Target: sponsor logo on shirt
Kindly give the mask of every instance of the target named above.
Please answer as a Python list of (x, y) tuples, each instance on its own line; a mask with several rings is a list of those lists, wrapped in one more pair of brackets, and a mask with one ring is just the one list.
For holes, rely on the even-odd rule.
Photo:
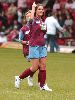
[(36, 21), (37, 24), (40, 24), (40, 21)]
[(25, 34), (29, 34), (30, 30), (28, 31), (26, 31)]

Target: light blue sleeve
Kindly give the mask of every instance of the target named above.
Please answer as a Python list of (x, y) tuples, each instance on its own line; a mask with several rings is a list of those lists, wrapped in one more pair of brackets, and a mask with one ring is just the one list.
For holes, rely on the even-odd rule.
[(21, 42), (22, 41), (24, 36), (22, 31), (20, 29), (19, 36), (19, 42)]

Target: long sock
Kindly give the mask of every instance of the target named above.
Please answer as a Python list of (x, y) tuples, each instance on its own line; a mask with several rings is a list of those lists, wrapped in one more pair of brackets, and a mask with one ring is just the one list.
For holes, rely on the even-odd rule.
[(34, 73), (34, 72), (31, 71), (30, 68), (26, 69), (19, 77), (21, 79), (23, 79), (30, 75)]
[(35, 72), (34, 72), (30, 74), (30, 77), (34, 77), (33, 76)]
[(40, 83), (40, 66), (38, 69), (38, 83)]
[(38, 83), (40, 83), (40, 72), (38, 72)]
[(40, 87), (43, 87), (45, 83), (46, 79), (46, 70), (40, 70)]

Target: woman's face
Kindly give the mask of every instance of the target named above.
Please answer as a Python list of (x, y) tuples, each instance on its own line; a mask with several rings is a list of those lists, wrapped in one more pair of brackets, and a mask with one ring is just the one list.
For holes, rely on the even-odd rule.
[(44, 10), (43, 6), (39, 6), (36, 11), (36, 16), (38, 17), (42, 17), (44, 12)]
[(28, 12), (26, 15), (26, 20), (28, 21), (31, 17), (31, 12)]

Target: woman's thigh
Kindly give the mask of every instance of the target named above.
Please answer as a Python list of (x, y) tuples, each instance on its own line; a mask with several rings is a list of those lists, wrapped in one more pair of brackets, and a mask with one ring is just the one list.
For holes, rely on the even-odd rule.
[(31, 59), (32, 66), (31, 69), (34, 73), (38, 68), (39, 66), (39, 59)]

